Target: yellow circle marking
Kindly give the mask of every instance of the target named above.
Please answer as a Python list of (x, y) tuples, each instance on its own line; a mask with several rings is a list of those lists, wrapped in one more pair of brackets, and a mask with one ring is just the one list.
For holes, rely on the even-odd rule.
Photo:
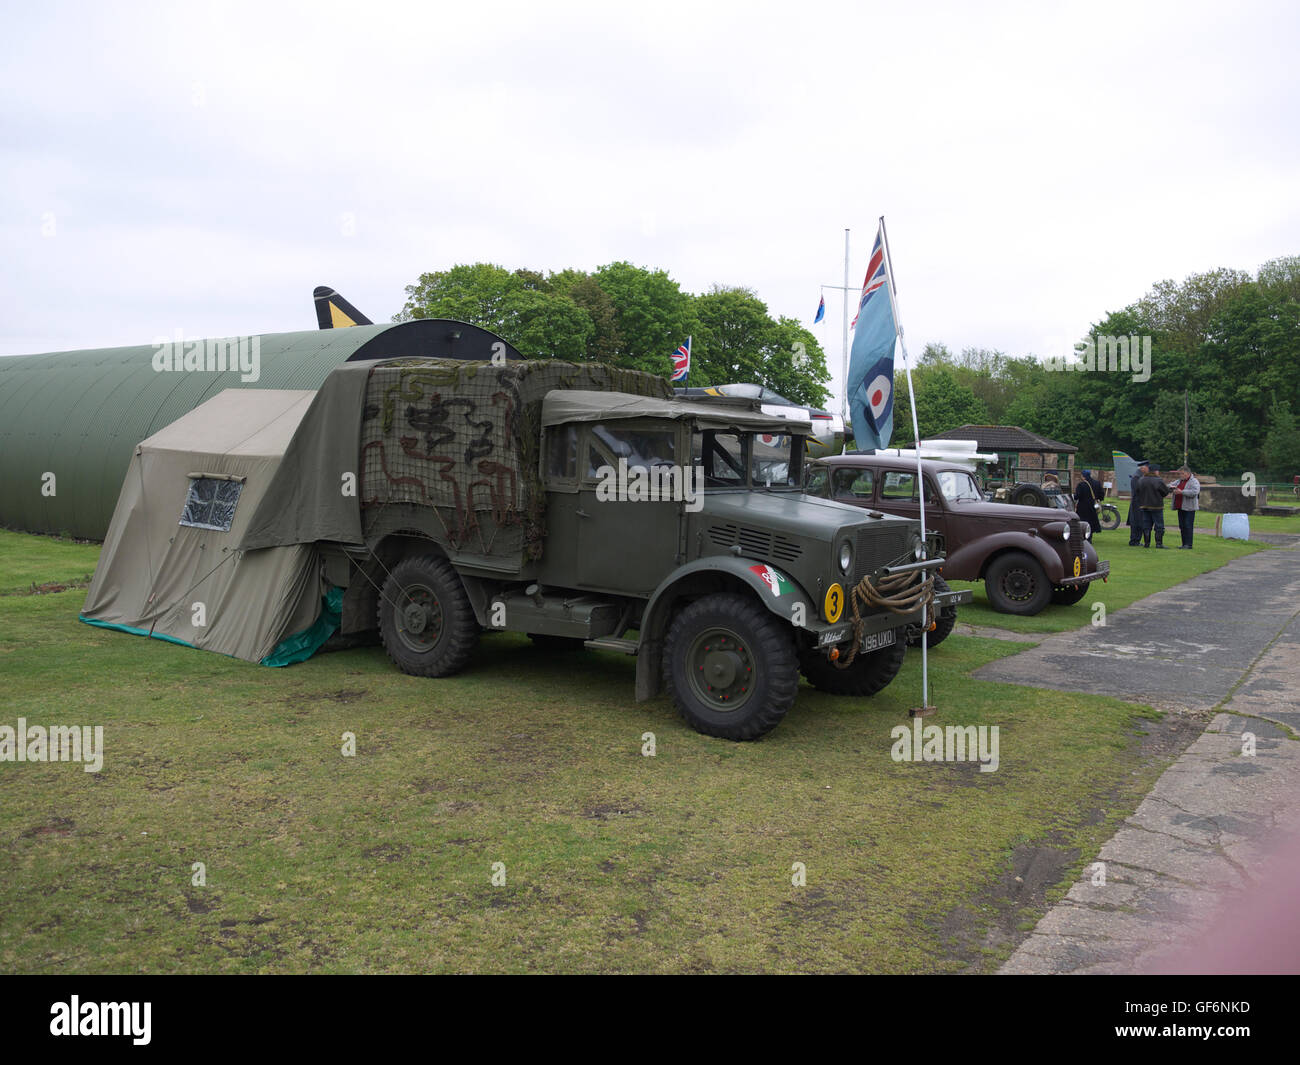
[(842, 614), (844, 606), (844, 592), (842, 586), (838, 583), (833, 583), (827, 591), (824, 601), (823, 612), (825, 619), (832, 624), (838, 621)]
[(1078, 577), (1081, 573), (1081, 559), (1077, 557), (1073, 561), (1073, 575)]

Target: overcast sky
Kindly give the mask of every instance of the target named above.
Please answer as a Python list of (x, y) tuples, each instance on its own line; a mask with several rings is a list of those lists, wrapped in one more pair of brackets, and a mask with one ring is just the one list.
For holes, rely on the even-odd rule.
[[(1043, 355), (1064, 350), (1096, 320), (1142, 296), (1155, 281), (1227, 265), (1252, 271), (1269, 258), (1300, 253), (1300, 9), (1289, 3), (878, 4), (756, 3), (366, 3), (10, 4), (0, 45), (3, 118), (0, 218), (4, 246), (0, 352), (7, 354), (143, 343), (179, 329), (194, 337), (314, 328), (311, 288), (331, 284), (377, 322), (390, 318), (419, 274), (477, 260), (548, 271), (624, 260), (666, 270), (689, 292), (720, 284), (752, 287), (772, 311), (811, 323), (822, 283), (842, 284), (845, 227), (852, 230), (851, 284), (859, 286), (879, 214), (887, 217), (903, 324), (914, 356), (927, 341)], [(815, 329), (838, 370), (841, 294), (827, 292), (827, 321)]]

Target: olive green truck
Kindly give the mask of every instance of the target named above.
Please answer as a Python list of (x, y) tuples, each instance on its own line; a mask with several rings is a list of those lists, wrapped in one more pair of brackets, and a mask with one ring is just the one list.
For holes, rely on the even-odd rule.
[[(532, 361), (505, 363), (396, 359), (343, 365), (329, 377), (293, 446), (304, 453), (284, 466), (284, 512), (298, 527), (288, 535), (315, 540), (330, 583), (343, 590), (341, 631), (344, 637), (377, 629), (391, 661), (408, 674), (440, 678), (466, 668), (484, 631), (519, 631), (551, 646), (610, 650), (636, 656), (636, 698), (649, 699), (666, 687), (684, 719), (702, 733), (734, 740), (755, 740), (773, 729), (793, 705), (801, 672), (820, 691), (866, 697), (886, 687), (901, 668), (909, 632), (914, 638), (939, 610), (970, 599), (969, 591), (934, 595), (932, 575), (944, 559), (928, 556), (918, 524), (802, 493), (805, 423), (761, 414), (750, 401), (677, 399), (662, 377), (604, 366)], [(355, 430), (334, 414), (356, 410)], [(285, 533), (269, 527), (260, 531), (267, 544)], [(355, 472), (354, 495), (339, 491)]]

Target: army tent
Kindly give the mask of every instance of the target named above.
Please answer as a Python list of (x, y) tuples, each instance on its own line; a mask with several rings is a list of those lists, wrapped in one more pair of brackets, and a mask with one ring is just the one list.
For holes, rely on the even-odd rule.
[(225, 390), (146, 439), (134, 450), (81, 616), (88, 623), (197, 647), (268, 665), (284, 665), (310, 656), (335, 630), (341, 593), (325, 584), (317, 548), (311, 543), (278, 544), (251, 550), (241, 550), (245, 531), (282, 504), (269, 490), (293, 437), (317, 393), (309, 390)]

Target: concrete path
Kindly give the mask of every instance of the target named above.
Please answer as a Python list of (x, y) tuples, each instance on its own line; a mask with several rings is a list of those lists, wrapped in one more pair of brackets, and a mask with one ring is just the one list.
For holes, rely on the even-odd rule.
[(1300, 545), (1250, 555), (1109, 615), (1105, 626), (1050, 637), (1035, 648), (981, 668), (974, 675), (986, 679), (1111, 695), (1179, 712), (1214, 713), (1207, 729), (1161, 777), (1156, 785), (1059, 904), (1049, 912), (1000, 971), (1007, 973), (1115, 973), (1146, 969), (1176, 947), (1196, 942), (1210, 931), (1222, 904), (1249, 891), (1254, 899), (1275, 853), (1300, 837)]

